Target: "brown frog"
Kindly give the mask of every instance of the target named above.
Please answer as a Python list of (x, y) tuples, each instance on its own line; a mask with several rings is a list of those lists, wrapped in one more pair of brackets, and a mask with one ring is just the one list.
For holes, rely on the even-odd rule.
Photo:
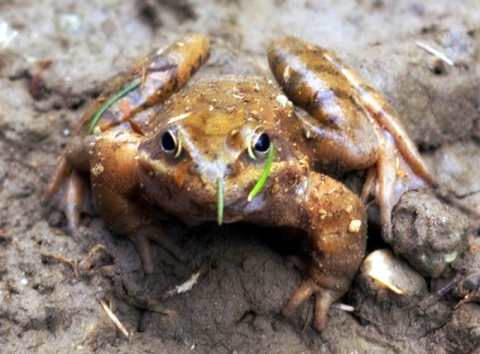
[[(199, 35), (187, 35), (168, 48), (156, 52), (136, 65), (131, 72), (110, 85), (107, 90), (86, 112), (76, 134), (63, 153), (44, 196), (44, 202), (51, 203), (65, 211), (70, 231), (78, 230), (80, 212), (98, 212), (111, 230), (128, 238), (135, 244), (147, 273), (154, 271), (150, 241), (155, 241), (177, 256), (181, 250), (162, 232), (161, 221), (173, 216), (190, 225), (216, 219), (219, 224), (243, 221), (266, 226), (300, 230), (311, 244), (311, 255), (307, 262), (308, 274), (283, 311), (286, 316), (315, 294), (314, 326), (319, 332), (324, 329), (329, 305), (344, 295), (365, 255), (367, 223), (364, 201), (372, 194), (380, 207), (383, 233), (388, 237), (391, 228), (390, 219), (392, 209), (401, 194), (410, 189), (436, 185), (418, 152), (387, 103), (332, 53), (294, 37), (287, 36), (273, 42), (268, 51), (270, 67), (281, 89), (263, 77), (232, 75), (207, 76), (191, 82), (190, 78), (208, 58), (210, 49), (209, 39)], [(368, 169), (361, 198), (330, 176), (357, 169)]]

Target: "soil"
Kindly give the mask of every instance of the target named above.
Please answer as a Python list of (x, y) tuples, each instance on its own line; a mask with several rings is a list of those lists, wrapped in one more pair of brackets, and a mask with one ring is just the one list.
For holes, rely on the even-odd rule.
[[(443, 1), (429, 2), (381, 0), (309, 1), (278, 0), (250, 1), (141, 0), (126, 2), (111, 0), (64, 1), (0, 0), (0, 342), (3, 353), (63, 353), (67, 352), (130, 353), (188, 352), (209, 353), (277, 352), (364, 353), (471, 353), (480, 351), (480, 163), (480, 1)], [(161, 47), (186, 32), (198, 32), (215, 38), (247, 59), (233, 69), (241, 74), (251, 62), (268, 72), (265, 51), (272, 38), (291, 33), (337, 53), (392, 104), (440, 183), (438, 190), (405, 193), (393, 214), (394, 231), (392, 239), (382, 240), (375, 224), (376, 206), (370, 206), (369, 250), (391, 248), (398, 257), (395, 262), (408, 262), (419, 288), (401, 296), (383, 287), (361, 271), (341, 302), (356, 308), (351, 313), (338, 306), (330, 309), (327, 329), (319, 335), (310, 324), (314, 303), (307, 303), (289, 319), (279, 314), (303, 277), (288, 259), (288, 247), (269, 235), (273, 233), (247, 224), (220, 227), (208, 223), (191, 229), (172, 219), (166, 230), (184, 249), (185, 259), (182, 263), (157, 246), (154, 275), (144, 276), (136, 249), (126, 240), (111, 234), (98, 217), (85, 218), (78, 237), (68, 237), (64, 215), (41, 204), (40, 200), (56, 160), (83, 112), (108, 82), (154, 48)], [(109, 306), (130, 334), (128, 339), (118, 330), (101, 305), (102, 301)], [(197, 274), (201, 275), (192, 288), (176, 296), (168, 292)], [(437, 49), (454, 62), (454, 66), (421, 48), (416, 41)]]

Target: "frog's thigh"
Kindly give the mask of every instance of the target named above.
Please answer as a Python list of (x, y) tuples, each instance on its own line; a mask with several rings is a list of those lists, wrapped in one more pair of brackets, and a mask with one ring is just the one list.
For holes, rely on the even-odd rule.
[(64, 153), (64, 155), (68, 163), (73, 169), (82, 173), (88, 174), (90, 171), (90, 161), (92, 154), (92, 150), (95, 139), (95, 135), (89, 135), (85, 137), (79, 136), (72, 138), (66, 147)]
[(378, 139), (372, 126), (373, 121), (367, 113), (356, 89), (344, 74), (341, 67), (331, 61), (333, 54), (319, 47), (309, 44), (294, 37), (287, 36), (273, 42), (269, 49), (269, 64), (277, 81), (290, 100), (305, 111), (299, 110), (297, 115), (303, 127), (305, 135), (321, 165), (346, 170), (367, 168), (376, 162), (378, 154)]

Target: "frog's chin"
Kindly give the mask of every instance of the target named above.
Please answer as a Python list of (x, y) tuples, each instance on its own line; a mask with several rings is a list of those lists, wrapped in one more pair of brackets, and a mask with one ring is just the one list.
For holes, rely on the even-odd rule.
[[(198, 176), (188, 176), (180, 182), (172, 174), (154, 173), (149, 173), (150, 169), (140, 174), (142, 194), (144, 198), (154, 205), (156, 205), (168, 213), (176, 216), (183, 220), (194, 222), (199, 221), (216, 220), (220, 223), (227, 222), (232, 222), (237, 219), (232, 216), (243, 208), (248, 202), (247, 198), (255, 181), (248, 181), (251, 183), (241, 183), (237, 180), (224, 179), (219, 181), (207, 180)], [(224, 211), (223, 215), (219, 216), (219, 209)]]
[(171, 200), (165, 210), (182, 221), (187, 224), (193, 225), (209, 221), (215, 222), (220, 225), (230, 223), (241, 221), (244, 217), (242, 211), (246, 206), (249, 203), (246, 196), (228, 196), (222, 201), (220, 201), (217, 194), (209, 193), (200, 193), (191, 191), (191, 193), (183, 194), (186, 199), (175, 198)]
[(240, 203), (247, 201), (248, 195), (250, 190), (244, 186), (239, 184), (231, 183), (227, 180), (218, 179), (216, 183), (212, 182), (206, 183), (190, 183), (186, 182), (182, 187), (182, 190), (187, 191), (189, 199), (194, 203), (199, 205), (206, 204), (213, 204), (215, 205), (220, 204), (226, 207), (234, 206)]

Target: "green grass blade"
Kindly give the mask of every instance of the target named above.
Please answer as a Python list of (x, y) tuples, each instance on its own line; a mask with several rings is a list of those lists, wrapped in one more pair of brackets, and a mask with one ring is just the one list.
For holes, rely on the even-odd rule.
[(247, 200), (250, 202), (259, 192), (263, 186), (269, 175), (274, 155), (274, 147), (273, 142), (270, 147), (270, 149), (267, 161), (263, 172), (258, 181), (252, 190), (249, 194)]
[(218, 178), (217, 183), (217, 194), (218, 198), (217, 205), (217, 219), (218, 225), (222, 225), (223, 219), (224, 202), (223, 181), (221, 178)]
[(92, 134), (93, 130), (100, 119), (107, 109), (111, 106), (118, 100), (141, 85), (141, 80), (132, 83), (116, 94), (105, 103), (95, 115), (92, 119), (88, 132), (88, 134)]

